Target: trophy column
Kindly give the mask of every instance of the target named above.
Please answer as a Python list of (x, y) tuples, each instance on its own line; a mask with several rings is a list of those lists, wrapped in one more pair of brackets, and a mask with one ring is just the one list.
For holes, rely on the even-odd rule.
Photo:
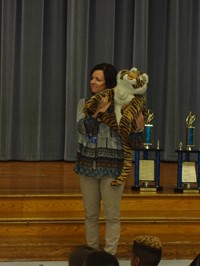
[[(134, 191), (157, 191), (162, 190), (162, 187), (160, 187), (160, 152), (162, 151), (159, 146), (159, 140), (157, 143), (157, 148), (152, 148), (152, 144), (151, 140), (152, 132), (153, 125), (149, 122), (154, 118), (154, 114), (149, 111), (151, 110), (148, 110), (147, 118), (146, 118), (144, 130), (144, 136), (145, 138), (143, 147), (144, 148), (135, 150), (135, 164), (134, 181), (134, 185), (130, 188)], [(154, 158), (153, 160), (149, 160), (149, 153), (153, 154)]]
[[(174, 193), (175, 192), (184, 193), (182, 192), (191, 193), (198, 193), (200, 189), (200, 150), (192, 150), (195, 145), (195, 127), (193, 126), (192, 125), (196, 118), (197, 117), (191, 113), (193, 112), (190, 112), (186, 119), (186, 138), (185, 149), (182, 149), (182, 142), (180, 142), (179, 146), (179, 150), (175, 150), (178, 154), (178, 165), (177, 182), (177, 186), (174, 190)], [(196, 163), (193, 158), (193, 161), (191, 161), (191, 156), (192, 154), (197, 155), (197, 166), (196, 168)], [(184, 159), (183, 157), (184, 154)]]
[(200, 152), (198, 152), (198, 171), (197, 184), (198, 189), (200, 190)]
[[(135, 150), (135, 164), (134, 179), (134, 183), (132, 187), (130, 188), (134, 191), (160, 191), (163, 189), (160, 185), (160, 152), (163, 150), (159, 148), (155, 149), (152, 148), (147, 150), (143, 149)], [(149, 157), (149, 153), (152, 153), (154, 156), (154, 160), (149, 160), (148, 155)]]
[[(175, 150), (178, 154), (178, 163), (177, 182), (177, 186), (174, 190), (174, 192), (183, 193), (199, 193), (200, 191), (200, 150), (194, 150), (190, 151), (186, 149), (187, 150)], [(191, 160), (191, 156), (192, 154), (197, 155), (197, 163), (193, 160), (192, 162)]]

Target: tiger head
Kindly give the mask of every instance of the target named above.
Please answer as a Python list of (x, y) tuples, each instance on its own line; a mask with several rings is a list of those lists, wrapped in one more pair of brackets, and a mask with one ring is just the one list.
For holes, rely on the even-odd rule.
[(122, 85), (127, 87), (127, 89), (131, 90), (133, 94), (143, 94), (146, 92), (147, 86), (149, 79), (147, 74), (145, 73), (140, 72), (142, 71), (136, 70), (138, 69), (134, 67), (129, 70), (125, 69), (124, 69), (118, 72), (117, 79), (118, 85)]

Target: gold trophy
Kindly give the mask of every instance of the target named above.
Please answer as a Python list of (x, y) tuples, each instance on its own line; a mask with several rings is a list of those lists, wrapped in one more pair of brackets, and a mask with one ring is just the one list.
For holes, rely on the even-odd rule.
[(193, 124), (196, 119), (196, 116), (190, 112), (186, 119), (186, 126), (187, 124), (186, 133), (186, 144), (187, 150), (191, 151), (194, 146), (195, 140), (195, 126), (194, 128)]
[(145, 123), (144, 128), (145, 139), (144, 146), (147, 149), (149, 149), (152, 144), (151, 141), (152, 130), (153, 124), (151, 124), (151, 120), (152, 121), (154, 117), (154, 113), (152, 113), (149, 109), (147, 114)]

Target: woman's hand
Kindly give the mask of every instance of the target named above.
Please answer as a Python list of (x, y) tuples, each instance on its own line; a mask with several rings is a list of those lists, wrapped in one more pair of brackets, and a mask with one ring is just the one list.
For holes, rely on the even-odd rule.
[(144, 116), (142, 112), (141, 111), (136, 119), (136, 131), (138, 131), (138, 132), (143, 130), (144, 128)]
[(99, 113), (103, 113), (108, 109), (111, 104), (111, 102), (109, 102), (108, 97), (109, 96), (104, 96), (106, 97), (102, 97), (102, 98), (95, 113), (94, 113), (93, 117), (97, 117)]

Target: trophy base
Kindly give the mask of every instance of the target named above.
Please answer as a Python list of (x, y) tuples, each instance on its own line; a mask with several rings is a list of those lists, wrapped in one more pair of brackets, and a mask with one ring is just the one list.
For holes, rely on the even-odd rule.
[(146, 148), (147, 150), (151, 148), (152, 144), (153, 143), (144, 143), (143, 145), (145, 150)]
[(193, 194), (199, 194), (200, 192), (200, 190), (196, 188), (197, 189), (194, 188), (190, 189), (178, 188), (174, 188), (174, 192), (178, 193)]
[(195, 146), (193, 145), (187, 145), (186, 148), (187, 151), (192, 151), (192, 148)]
[(140, 191), (140, 187), (138, 186), (131, 186), (131, 190), (136, 191)]
[(144, 187), (133, 186), (130, 188), (134, 191), (147, 192), (153, 192), (162, 191), (163, 188), (159, 186), (160, 187), (152, 187), (154, 186)]

